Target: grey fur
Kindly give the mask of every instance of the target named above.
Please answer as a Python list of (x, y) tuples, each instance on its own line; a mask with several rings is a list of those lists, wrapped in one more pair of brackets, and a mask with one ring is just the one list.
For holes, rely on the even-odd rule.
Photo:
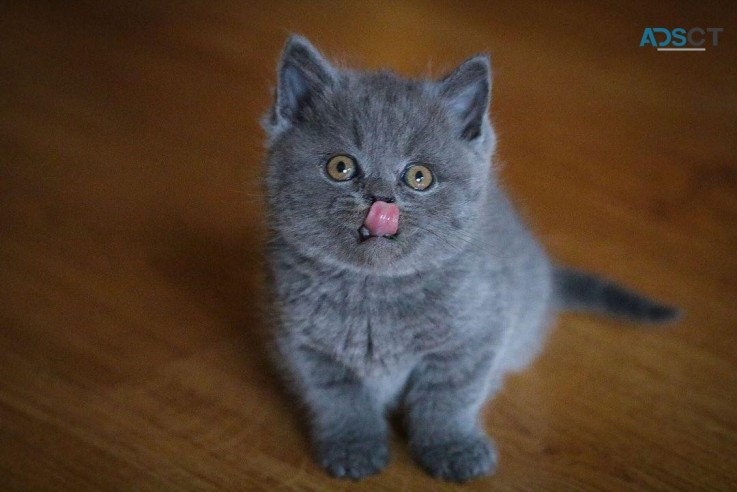
[(554, 282), (556, 289), (557, 309), (586, 312), (597, 312), (632, 320), (658, 323), (677, 320), (681, 314), (677, 309), (653, 301), (637, 293), (631, 291), (610, 281), (585, 272), (578, 271), (573, 269), (557, 267), (554, 273)]
[[(311, 436), (318, 461), (331, 475), (356, 479), (380, 471), (388, 461), (386, 411), (402, 411), (414, 459), (431, 475), (461, 482), (493, 471), (496, 461), (495, 449), (478, 422), (478, 413), (485, 400), (499, 387), (504, 373), (524, 368), (535, 356), (544, 340), (550, 316), (557, 306), (587, 306), (620, 313), (629, 312), (626, 305), (612, 305), (611, 289), (604, 289), (607, 301), (578, 288), (589, 277), (565, 275), (553, 267), (498, 186), (490, 164), (496, 139), (488, 117), (491, 81), (488, 57), (474, 56), (441, 81), (409, 81), (388, 72), (369, 73), (334, 69), (304, 37), (291, 36), (282, 54), (274, 107), (263, 123), (268, 135), (267, 197), (271, 235), (269, 254), (276, 310), (278, 362), (291, 386), (309, 412)], [(357, 232), (374, 197), (393, 197), (400, 210), (399, 234), (393, 240), (378, 238), (360, 243)], [(326, 159), (335, 154), (352, 154), (362, 172), (349, 182), (332, 182), (324, 170)], [(437, 180), (429, 189), (418, 193), (401, 183), (402, 169), (412, 162), (426, 163)], [(629, 315), (649, 320), (660, 318), (647, 308), (644, 317), (638, 307)]]

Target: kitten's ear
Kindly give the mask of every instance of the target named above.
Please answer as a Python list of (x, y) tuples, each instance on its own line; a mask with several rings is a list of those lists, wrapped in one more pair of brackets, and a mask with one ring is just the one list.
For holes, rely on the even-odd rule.
[(276, 125), (282, 122), (296, 123), (300, 120), (304, 109), (309, 103), (311, 99), (319, 95), (336, 80), (336, 71), (311, 44), (306, 38), (296, 35), (291, 35), (288, 39), (284, 48), (278, 68), (278, 82), (275, 97), (275, 102), (271, 117), (271, 124)]
[(458, 137), (467, 140), (474, 140), (482, 134), (482, 126), (486, 117), (490, 101), (491, 79), (490, 61), (487, 55), (477, 55), (466, 61), (439, 82), (441, 96), (445, 101), (449, 112), (458, 124)]

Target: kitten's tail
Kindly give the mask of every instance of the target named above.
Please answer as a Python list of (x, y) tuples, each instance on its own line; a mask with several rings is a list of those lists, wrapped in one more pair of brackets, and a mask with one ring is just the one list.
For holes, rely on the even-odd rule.
[(557, 267), (554, 272), (554, 283), (558, 307), (563, 310), (586, 312), (596, 312), (637, 321), (656, 323), (663, 323), (676, 320), (681, 316), (681, 312), (676, 308), (656, 302), (610, 281), (591, 274), (567, 268)]

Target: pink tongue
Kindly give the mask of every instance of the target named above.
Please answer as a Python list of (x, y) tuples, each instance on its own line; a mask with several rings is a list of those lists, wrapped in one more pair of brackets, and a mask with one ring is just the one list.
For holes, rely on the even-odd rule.
[(379, 236), (392, 235), (396, 234), (398, 228), (399, 214), (399, 210), (396, 204), (379, 201), (375, 201), (371, 206), (363, 225), (367, 228), (372, 236)]

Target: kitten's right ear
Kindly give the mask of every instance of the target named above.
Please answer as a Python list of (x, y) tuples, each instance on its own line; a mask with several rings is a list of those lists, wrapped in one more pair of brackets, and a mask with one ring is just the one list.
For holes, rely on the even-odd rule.
[(440, 81), (441, 96), (446, 102), (447, 107), (458, 128), (458, 134), (462, 139), (471, 141), (482, 135), (484, 122), (490, 102), (491, 76), (490, 62), (487, 55), (477, 55), (465, 61), (455, 70)]
[(275, 127), (283, 123), (293, 124), (300, 121), (304, 110), (309, 104), (312, 99), (322, 94), (325, 89), (334, 83), (337, 77), (336, 71), (311, 44), (306, 38), (298, 35), (291, 35), (286, 42), (278, 67), (278, 82), (270, 122)]

